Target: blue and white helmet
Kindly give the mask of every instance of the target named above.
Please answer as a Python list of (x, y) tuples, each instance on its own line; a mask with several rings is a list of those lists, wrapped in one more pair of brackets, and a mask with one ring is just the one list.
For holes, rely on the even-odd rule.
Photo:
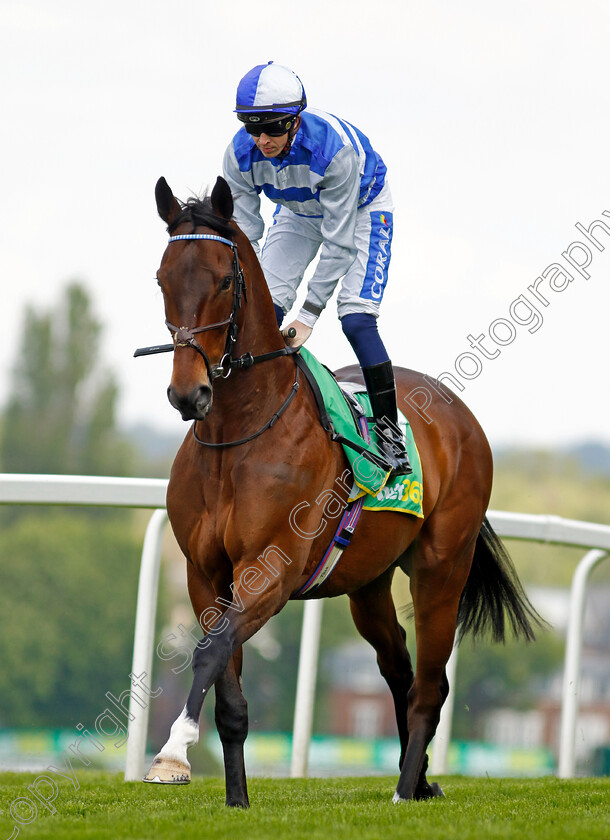
[(306, 95), (301, 80), (293, 71), (286, 67), (270, 61), (265, 65), (257, 65), (242, 78), (237, 88), (235, 113), (242, 122), (249, 123), (273, 122), (289, 115), (296, 117), (307, 105)]

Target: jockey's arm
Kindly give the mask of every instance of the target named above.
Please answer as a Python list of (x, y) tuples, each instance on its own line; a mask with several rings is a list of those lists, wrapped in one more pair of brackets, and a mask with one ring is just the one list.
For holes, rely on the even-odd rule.
[(223, 176), (229, 185), (234, 201), (234, 210), (233, 217), (235, 221), (250, 241), (258, 257), (260, 257), (260, 251), (259, 242), (263, 237), (265, 225), (260, 212), (260, 197), (253, 185), (246, 180), (252, 175), (248, 172), (240, 172), (232, 142), (226, 150), (223, 162)]
[(360, 176), (357, 156), (352, 148), (345, 146), (333, 159), (329, 165), (320, 186), (320, 201), (323, 217), (321, 230), (323, 238), (319, 261), (309, 282), (306, 298), (298, 319), (311, 328), (331, 297), (339, 280), (347, 271), (356, 257), (357, 251), (354, 238), (360, 185)]

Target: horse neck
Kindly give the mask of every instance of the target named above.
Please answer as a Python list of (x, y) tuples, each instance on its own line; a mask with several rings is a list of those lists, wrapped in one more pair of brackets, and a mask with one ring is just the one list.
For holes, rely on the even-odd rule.
[(263, 272), (255, 252), (244, 234), (239, 231), (236, 240), (245, 277), (247, 298), (239, 322), (240, 326), (235, 351), (235, 356), (247, 352), (257, 355), (280, 349), (284, 346), (284, 341), (279, 331), (272, 301)]
[[(215, 405), (205, 423), (223, 439), (239, 436), (246, 431), (250, 432), (256, 422), (264, 423), (280, 406), (288, 394), (295, 380), (295, 365), (292, 358), (284, 356), (256, 364), (245, 370), (238, 368), (225, 380), (217, 380), (214, 386), (214, 397)], [(239, 231), (236, 239), (241, 264), (245, 274), (247, 300), (243, 301), (237, 321), (239, 327), (235, 346), (232, 354), (235, 359), (249, 352), (253, 357), (281, 349), (286, 345), (279, 331), (272, 301), (263, 273), (255, 253), (246, 237)]]

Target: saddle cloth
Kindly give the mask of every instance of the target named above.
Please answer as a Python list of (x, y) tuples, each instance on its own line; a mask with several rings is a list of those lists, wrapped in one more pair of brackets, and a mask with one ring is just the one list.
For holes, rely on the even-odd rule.
[[(357, 499), (364, 496), (363, 510), (388, 510), (407, 513), (423, 519), (423, 491), (421, 462), (410, 424), (403, 413), (399, 411), (399, 425), (405, 436), (407, 452), (413, 469), (411, 475), (390, 477), (390, 473), (372, 463), (348, 445), (342, 444), (354, 476), (355, 487), (350, 498)], [(371, 411), (369, 398), (363, 387), (348, 383), (338, 383), (333, 374), (313, 356), (311, 352), (302, 347), (299, 352), (317, 383), (328, 415), (335, 433), (377, 455), (380, 451), (377, 445), (377, 436), (371, 423)], [(355, 399), (360, 407), (361, 423), (366, 421), (368, 429), (362, 434), (352, 408)]]

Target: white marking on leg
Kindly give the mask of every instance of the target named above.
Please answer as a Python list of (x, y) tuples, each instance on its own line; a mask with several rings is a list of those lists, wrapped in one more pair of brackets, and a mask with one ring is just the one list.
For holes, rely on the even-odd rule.
[(159, 753), (157, 757), (171, 758), (184, 763), (190, 767), (187, 757), (187, 751), (189, 747), (197, 743), (199, 738), (199, 727), (197, 723), (187, 716), (186, 706), (180, 715), (173, 724), (170, 730), (170, 735), (168, 740)]

